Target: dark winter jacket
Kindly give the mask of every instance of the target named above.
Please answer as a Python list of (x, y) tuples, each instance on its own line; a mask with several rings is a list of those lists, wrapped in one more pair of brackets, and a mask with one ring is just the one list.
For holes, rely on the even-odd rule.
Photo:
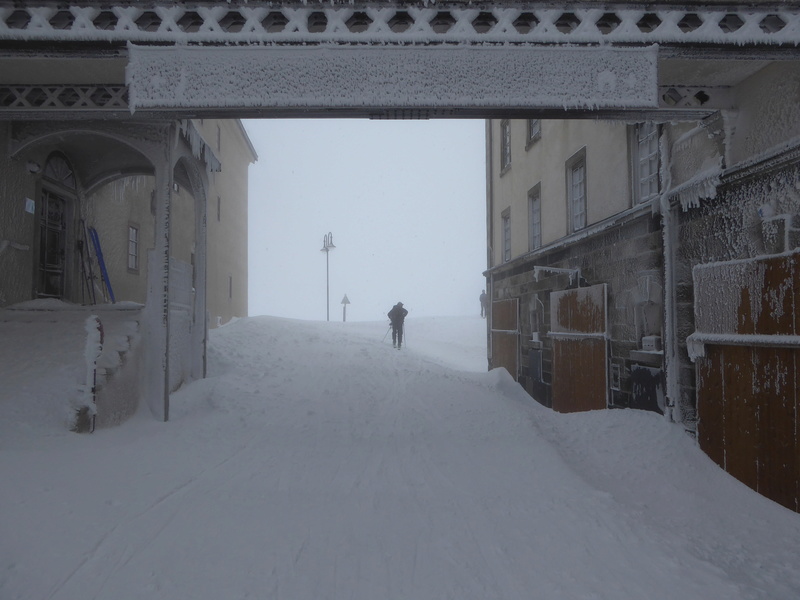
[(392, 325), (396, 326), (402, 324), (408, 312), (402, 305), (403, 304), (399, 303), (393, 307), (387, 314), (392, 324)]

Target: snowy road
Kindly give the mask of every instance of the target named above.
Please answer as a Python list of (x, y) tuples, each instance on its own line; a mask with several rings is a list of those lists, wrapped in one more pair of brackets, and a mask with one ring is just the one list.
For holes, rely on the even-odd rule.
[(409, 348), (399, 352), (382, 342), (384, 324), (314, 323), (260, 317), (242, 320), (212, 333), (209, 377), (172, 395), (172, 422), (159, 424), (143, 411), (124, 426), (83, 436), (32, 427), (28, 443), (1, 447), (0, 599), (183, 599), (368, 600), (741, 599), (795, 600), (800, 594), (800, 516), (754, 494), (716, 468), (679, 429), (651, 413), (611, 411), (559, 416), (533, 403), (504, 372), (481, 373), (484, 320), (436, 321), (410, 327)]

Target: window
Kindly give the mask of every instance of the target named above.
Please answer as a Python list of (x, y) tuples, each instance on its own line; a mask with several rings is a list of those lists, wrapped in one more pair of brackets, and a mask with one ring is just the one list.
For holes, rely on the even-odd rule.
[(53, 153), (48, 158), (44, 170), (44, 176), (53, 181), (63, 186), (72, 190), (77, 189), (76, 180), (74, 172), (68, 160), (62, 155), (58, 153)]
[(506, 208), (501, 215), (502, 222), (503, 262), (508, 262), (511, 258), (511, 239), (510, 216), (510, 208)]
[(529, 250), (534, 250), (542, 246), (541, 216), (541, 205), (540, 184), (538, 184), (528, 192), (529, 220)]
[(217, 125), (217, 138), (216, 142), (217, 150), (221, 152), (221, 129), (219, 125)]
[(511, 135), (510, 120), (503, 120), (501, 123), (501, 171), (504, 171), (510, 167), (511, 163)]
[(636, 175), (636, 186), (635, 195), (638, 202), (646, 202), (657, 196), (659, 192), (659, 151), (658, 128), (653, 122), (638, 124), (635, 128), (635, 158), (634, 171)]
[(622, 374), (622, 370), (621, 365), (617, 364), (611, 364), (612, 371), (611, 384), (610, 386), (612, 390), (619, 391), (621, 388)]
[(578, 231), (586, 227), (587, 222), (586, 168), (585, 147), (566, 162), (569, 223), (570, 232)]
[(139, 271), (139, 228), (133, 225), (129, 225), (128, 242), (128, 271)]
[(541, 121), (538, 119), (527, 119), (527, 136), (526, 149), (533, 145), (535, 142), (541, 138)]

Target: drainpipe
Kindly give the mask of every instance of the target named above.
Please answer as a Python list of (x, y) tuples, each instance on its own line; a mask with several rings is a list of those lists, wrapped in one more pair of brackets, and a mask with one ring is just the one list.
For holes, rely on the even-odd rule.
[(170, 298), (171, 211), (174, 162), (174, 143), (176, 132), (175, 122), (163, 129), (160, 146), (154, 156), (155, 170), (155, 198), (156, 204), (154, 244), (152, 270), (148, 271), (147, 323), (152, 335), (150, 352), (148, 358), (148, 373), (153, 378), (152, 387), (148, 386), (148, 402), (152, 411), (165, 422), (169, 420), (170, 368), (170, 312), (169, 308)]
[[(493, 264), (492, 257), (493, 207), (493, 154), (492, 150), (493, 134), (492, 119), (486, 119), (486, 155), (486, 232), (487, 248), (486, 261), (487, 269), (491, 269)], [(492, 340), (491, 336), (492, 322), (492, 306), (493, 296), (494, 273), (490, 272), (486, 285), (487, 285), (488, 306), (486, 313), (487, 331), (486, 329), (487, 343), (487, 368), (491, 366), (492, 354)]]
[(680, 401), (680, 384), (679, 380), (680, 362), (678, 354), (677, 297), (675, 268), (677, 241), (677, 216), (671, 205), (668, 192), (671, 187), (671, 178), (669, 164), (669, 149), (666, 130), (659, 141), (662, 159), (661, 176), (663, 184), (660, 205), (662, 220), (663, 261), (664, 269), (664, 356), (666, 407), (665, 416), (670, 422), (683, 423), (683, 417)]

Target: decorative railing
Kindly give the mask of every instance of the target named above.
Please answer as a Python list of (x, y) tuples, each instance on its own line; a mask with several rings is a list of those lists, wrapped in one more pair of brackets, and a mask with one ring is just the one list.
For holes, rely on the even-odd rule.
[(0, 6), (0, 40), (43, 40), (218, 44), (223, 43), (424, 43), (643, 44), (740, 45), (744, 44), (793, 45), (800, 43), (800, 6), (788, 3), (761, 7), (753, 3), (737, 5), (647, 3), (637, 6), (622, 4), (575, 3), (570, 9), (554, 8), (552, 3), (514, 3), (476, 7), (466, 4), (426, 2), (414, 3), (360, 2), (272, 2), (253, 0), (231, 0), (216, 3), (132, 2), (83, 1), (76, 5), (35, 1)]
[(31, 110), (54, 109), (70, 109), (123, 110), (128, 108), (127, 91), (126, 86), (100, 86), (78, 85), (74, 86), (56, 85), (39, 86), (35, 85), (12, 85), (6, 86), (0, 85), (0, 109)]

